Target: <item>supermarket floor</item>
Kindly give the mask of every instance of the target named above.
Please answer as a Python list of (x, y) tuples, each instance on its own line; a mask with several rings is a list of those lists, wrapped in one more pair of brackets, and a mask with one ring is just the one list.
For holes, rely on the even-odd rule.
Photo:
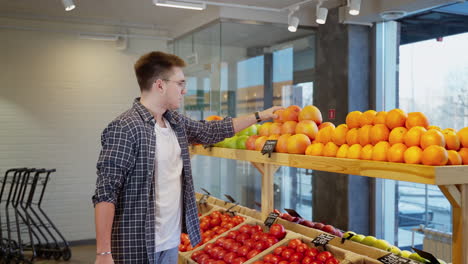
[(42, 259), (35, 262), (33, 263), (42, 264), (66, 264), (64, 263), (71, 264), (87, 264), (94, 263), (95, 259), (95, 255), (96, 249), (95, 245), (84, 245), (82, 246), (78, 246), (72, 247), (72, 257), (70, 261), (64, 261), (46, 260), (42, 260)]

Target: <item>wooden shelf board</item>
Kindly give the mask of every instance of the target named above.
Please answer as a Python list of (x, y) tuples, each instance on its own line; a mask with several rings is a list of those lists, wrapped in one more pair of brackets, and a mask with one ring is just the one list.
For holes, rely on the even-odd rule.
[(468, 166), (431, 166), (384, 162), (337, 158), (275, 153), (269, 159), (268, 155), (263, 155), (258, 151), (217, 148), (206, 149), (201, 146), (192, 146), (190, 152), (194, 155), (200, 155), (231, 159), (253, 162), (308, 169), (347, 174), (402, 181), (436, 185), (468, 184)]

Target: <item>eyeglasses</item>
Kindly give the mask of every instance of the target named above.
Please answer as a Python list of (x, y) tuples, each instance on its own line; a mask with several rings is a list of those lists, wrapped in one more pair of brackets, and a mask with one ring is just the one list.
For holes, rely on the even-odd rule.
[(186, 89), (186, 82), (184, 81), (177, 81), (166, 79), (161, 79), (164, 81), (177, 83), (176, 84), (183, 89)]

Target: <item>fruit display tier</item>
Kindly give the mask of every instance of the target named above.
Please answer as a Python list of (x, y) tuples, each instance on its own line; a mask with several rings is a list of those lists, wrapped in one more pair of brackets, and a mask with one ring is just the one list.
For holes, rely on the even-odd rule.
[(315, 156), (274, 153), (269, 157), (257, 151), (220, 148), (205, 148), (201, 146), (192, 146), (191, 155), (200, 155), (232, 159), (251, 162), (262, 174), (262, 220), (273, 210), (273, 177), (277, 169), (281, 166), (285, 166), (354, 175), (434, 185), (438, 185), (441, 190), (450, 202), (452, 206), (453, 233), (452, 238), (452, 257), (453, 263), (468, 263), (468, 166), (430, 166), (362, 160)]

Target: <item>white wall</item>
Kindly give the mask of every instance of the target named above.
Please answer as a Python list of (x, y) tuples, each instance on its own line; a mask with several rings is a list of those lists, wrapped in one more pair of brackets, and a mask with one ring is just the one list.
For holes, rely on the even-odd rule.
[[(49, 215), (63, 232), (66, 238), (73, 241), (94, 238), (94, 213), (91, 201), (96, 178), (95, 167), (100, 148), (100, 134), (107, 124), (116, 116), (131, 106), (133, 98), (138, 96), (139, 90), (133, 70), (133, 65), (139, 56), (149, 51), (167, 49), (166, 42), (161, 40), (131, 39), (127, 50), (123, 51), (116, 50), (113, 43), (101, 41), (83, 40), (71, 34), (10, 30), (0, 29), (0, 172), (2, 176), (6, 169), (13, 167), (35, 167), (56, 168), (57, 172), (53, 177), (45, 197), (44, 206)], [(43, 26), (42, 22), (20, 21), (18, 23)], [(1, 20), (0, 22), (12, 24), (14, 21)]]

